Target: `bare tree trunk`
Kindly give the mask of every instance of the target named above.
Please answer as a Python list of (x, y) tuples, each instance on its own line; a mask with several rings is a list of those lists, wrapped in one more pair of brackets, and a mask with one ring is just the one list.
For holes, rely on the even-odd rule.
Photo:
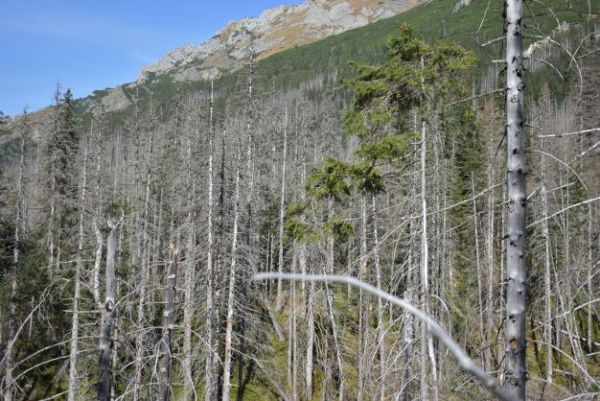
[[(301, 282), (301, 305), (305, 311), (306, 331), (307, 337), (304, 370), (304, 383), (303, 400), (309, 400), (312, 398), (313, 390), (313, 360), (315, 339), (314, 304), (314, 283), (310, 283), (307, 289), (306, 282)], [(302, 128), (302, 160), (301, 175), (300, 196), (302, 202), (306, 201), (306, 191), (303, 189), (306, 181), (306, 137)], [(307, 274), (307, 256), (306, 258), (307, 246), (303, 243), (299, 243), (299, 258), (300, 270), (303, 275)], [(305, 218), (302, 214), (301, 222), (305, 223)], [(304, 305), (307, 305), (305, 310)]]
[[(133, 400), (138, 401), (140, 397), (143, 370), (144, 338), (144, 311), (146, 300), (147, 284), (150, 268), (149, 266), (151, 253), (148, 228), (149, 222), (150, 185), (152, 180), (151, 168), (147, 168), (146, 183), (143, 216), (143, 236), (142, 245), (143, 249), (141, 261), (142, 265), (140, 274), (138, 294), (137, 317), (137, 325), (138, 335), (136, 336), (135, 347), (136, 349), (134, 363), (133, 394)], [(101, 253), (101, 242), (99, 248)]]
[[(495, 225), (495, 190), (490, 190), (487, 201), (487, 207), (488, 211), (486, 245), (487, 269), (488, 282), (487, 293), (486, 336), (489, 348), (488, 355), (489, 365), (483, 367), (489, 369), (492, 363), (497, 363), (495, 349), (491, 344), (492, 334), (494, 327), (494, 313), (495, 309), (494, 290), (495, 279), (494, 270), (494, 247)], [(490, 188), (494, 185), (494, 169), (492, 160), (490, 157), (490, 164), (487, 181), (487, 187)], [(492, 147), (492, 152), (494, 152), (495, 144), (491, 140)], [(494, 153), (490, 153), (492, 156)]]
[(99, 379), (97, 393), (97, 399), (100, 401), (110, 401), (111, 397), (112, 377), (112, 354), (114, 345), (113, 340), (113, 323), (115, 315), (116, 293), (115, 260), (116, 244), (116, 231), (117, 225), (110, 220), (108, 222), (110, 230), (107, 240), (106, 273), (106, 286), (104, 306), (100, 331), (99, 354)]
[[(279, 223), (279, 249), (278, 272), (282, 274), (284, 261), (284, 251), (283, 247), (285, 208), (285, 194), (286, 172), (287, 144), (287, 121), (288, 117), (286, 108), (286, 111), (284, 125), (284, 133), (282, 157), (281, 189), (280, 198)], [(277, 285), (276, 306), (276, 311), (279, 312), (282, 307), (283, 301), (282, 284), (282, 280), (278, 279)]]
[[(297, 401), (297, 338), (296, 327), (297, 323), (296, 310), (296, 283), (291, 283), (290, 305), (291, 304), (289, 320), (288, 321), (288, 385), (291, 392), (291, 401)], [(298, 246), (297, 242), (294, 246), (294, 252), (292, 266), (292, 273), (296, 273), (297, 269), (296, 266), (298, 262)]]
[[(358, 378), (357, 401), (363, 401), (364, 397), (365, 366), (366, 338), (365, 310), (363, 294), (362, 290), (359, 289), (359, 303), (358, 340), (357, 349), (358, 361), (357, 365), (358, 373)], [(360, 246), (360, 256), (359, 279), (364, 281), (367, 268), (367, 216), (366, 195), (361, 195), (361, 223)], [(329, 274), (333, 274), (332, 270)]]
[(551, 272), (551, 266), (550, 233), (548, 223), (548, 193), (546, 181), (546, 170), (545, 155), (543, 155), (541, 165), (541, 174), (542, 186), (541, 191), (542, 203), (542, 215), (543, 219), (542, 226), (542, 234), (544, 238), (544, 291), (545, 295), (544, 302), (544, 341), (546, 344), (546, 356), (545, 379), (548, 383), (552, 383), (553, 379), (553, 357), (552, 324), (552, 307)]
[(211, 79), (210, 104), (209, 127), (209, 143), (208, 174), (208, 200), (207, 223), (207, 278), (206, 301), (207, 314), (206, 321), (206, 329), (207, 335), (206, 339), (208, 348), (206, 355), (205, 366), (205, 384), (204, 399), (209, 400), (213, 399), (214, 388), (216, 381), (214, 369), (214, 358), (215, 352), (213, 330), (213, 232), (213, 158), (214, 124), (213, 118), (214, 108), (214, 83)]
[(51, 179), (50, 190), (51, 194), (50, 199), (50, 212), (48, 220), (47, 240), (48, 252), (48, 262), (49, 276), (52, 280), (55, 266), (54, 267), (55, 262), (54, 253), (55, 253), (54, 234), (54, 227), (56, 218), (56, 198), (55, 194), (56, 190), (56, 181), (54, 175)]
[(171, 392), (171, 388), (170, 384), (171, 380), (172, 350), (171, 341), (176, 319), (175, 312), (175, 303), (176, 281), (178, 264), (179, 250), (175, 245), (172, 244), (169, 267), (167, 274), (167, 284), (165, 290), (165, 304), (162, 339), (160, 344), (161, 352), (161, 357), (159, 381), (158, 398), (161, 401), (169, 401)]
[[(326, 297), (328, 312), (332, 327), (332, 332), (334, 343), (336, 359), (339, 377), (338, 397), (339, 401), (344, 401), (345, 382), (342, 357), (340, 345), (338, 337), (338, 330), (334, 312), (333, 301), (333, 297), (330, 289), (327, 283), (325, 283)], [(323, 266), (324, 274), (334, 274), (334, 236), (330, 234), (326, 241), (328, 241), (327, 248), (327, 271)], [(333, 215), (333, 200), (331, 197), (328, 201), (328, 214), (331, 218)]]
[[(300, 186), (299, 190), (301, 203), (306, 201), (306, 192), (304, 188), (306, 180), (306, 139), (304, 130), (304, 126), (301, 131), (302, 147), (302, 162), (301, 171)], [(301, 242), (299, 245), (299, 260), (300, 270), (303, 274), (307, 274), (306, 248), (306, 244)], [(307, 298), (307, 294), (306, 283), (302, 282), (301, 285), (301, 304), (304, 306), (306, 303)], [(303, 213), (300, 218), (302, 223), (305, 223), (305, 217)]]
[[(255, 53), (253, 44), (250, 45), (250, 60), (248, 82), (248, 110), (246, 131), (247, 135), (246, 164), (246, 169), (248, 188), (246, 194), (246, 213), (245, 246), (246, 259), (248, 263), (247, 269), (241, 270), (241, 279), (245, 281), (249, 278), (244, 273), (252, 271), (253, 256), (252, 239), (252, 216), (253, 210), (252, 206), (254, 191), (254, 140), (253, 127), (254, 123), (253, 86), (253, 81), (255, 70)], [(238, 323), (239, 341), (239, 352), (237, 356), (238, 366), (238, 382), (237, 401), (242, 401), (246, 387), (246, 381), (244, 378), (245, 356), (247, 352), (246, 347), (246, 318), (244, 314), (240, 314)], [(241, 286), (241, 303), (249, 302), (248, 295), (248, 285)]]
[(308, 287), (307, 313), (306, 317), (307, 325), (307, 340), (305, 362), (305, 382), (304, 399), (309, 401), (312, 397), (313, 389), (313, 359), (315, 339), (314, 304), (314, 282), (311, 282)]
[[(588, 203), (588, 253), (589, 263), (587, 275), (587, 286), (588, 296), (590, 300), (593, 299), (594, 293), (594, 284), (593, 280), (594, 272), (594, 259), (593, 252), (594, 248), (593, 239), (593, 225), (594, 219), (592, 205)], [(594, 306), (591, 304), (587, 306), (587, 346), (589, 354), (593, 352), (594, 336)]]
[[(383, 300), (379, 297), (377, 299), (377, 338), (380, 357), (379, 360), (379, 379), (380, 383), (379, 394), (379, 400), (384, 401), (386, 394), (385, 388), (386, 386), (386, 375), (387, 371), (386, 360), (385, 334), (384, 313)], [(377, 219), (377, 210), (376, 197), (372, 196), (373, 222), (373, 239), (374, 243), (373, 254), (376, 278), (376, 284), (378, 289), (383, 291), (383, 283), (379, 253), (379, 239)]]
[[(428, 247), (427, 218), (426, 164), (427, 144), (427, 126), (424, 120), (422, 123), (421, 154), (421, 216), (422, 220), (421, 241), (421, 264), (420, 268), (421, 290), (421, 303), (427, 314), (431, 314), (429, 282), (429, 251)], [(427, 364), (426, 360), (428, 354), (431, 366), (431, 388), (433, 395), (433, 401), (438, 401), (437, 382), (437, 370), (435, 357), (433, 347), (433, 340), (429, 332), (430, 328), (425, 324), (421, 323), (421, 382), (422, 400), (429, 401), (429, 391), (426, 380), (427, 374)]]
[(508, 197), (507, 236), (508, 243), (506, 252), (507, 264), (506, 317), (506, 388), (516, 401), (525, 401), (526, 372), (526, 337), (525, 333), (526, 291), (526, 204), (527, 200), (526, 179), (524, 116), (524, 100), (522, 32), (523, 0), (506, 0), (506, 98), (507, 176)]
[[(192, 165), (193, 159), (192, 135), (188, 132), (187, 139), (187, 187), (189, 192), (187, 202), (187, 225), (188, 235), (186, 249), (185, 263), (186, 267), (185, 272), (184, 310), (183, 323), (183, 351), (182, 372), (184, 385), (183, 388), (183, 400), (188, 401), (191, 393), (194, 392), (194, 386), (192, 374), (192, 323), (194, 312), (194, 304), (193, 300), (195, 284), (196, 270), (196, 258), (195, 247), (196, 243), (195, 220), (196, 187)], [(196, 140), (199, 140), (199, 126), (196, 126)]]
[[(401, 391), (396, 395), (396, 400), (409, 401), (413, 399), (413, 394), (411, 382), (413, 378), (412, 360), (413, 356), (414, 328), (414, 320), (411, 314), (405, 313), (403, 318), (402, 337), (403, 346), (402, 347), (402, 361), (403, 365), (402, 372)], [(406, 263), (407, 269), (405, 281), (405, 288), (403, 296), (408, 303), (415, 304), (415, 300), (413, 294), (416, 287), (415, 269), (413, 268), (415, 248), (415, 242), (412, 235), (409, 239), (407, 254), (407, 259)], [(412, 218), (409, 223), (409, 232), (414, 232), (416, 224)], [(410, 194), (411, 198), (414, 195)]]
[(480, 254), (479, 231), (479, 219), (476, 198), (475, 199), (476, 193), (474, 174), (471, 175), (472, 191), (472, 195), (473, 199), (472, 202), (474, 226), (476, 264), (477, 286), (478, 301), (480, 341), (482, 345), (481, 357), (483, 366), (486, 367), (487, 363), (485, 348), (487, 347), (487, 340), (485, 332), (484, 317), (483, 290), (483, 284), (481, 260)]
[(10, 277), (11, 282), (8, 323), (8, 342), (5, 353), (5, 364), (4, 389), (3, 393), (5, 401), (13, 401), (15, 385), (13, 374), (15, 355), (14, 356), (17, 331), (17, 306), (18, 274), (21, 240), (21, 232), (24, 196), (23, 197), (24, 185), (25, 135), (25, 133), (22, 133), (20, 151), (20, 156), (19, 169), (17, 183), (17, 192), (14, 241), (13, 256)]
[(237, 249), (238, 223), (239, 217), (239, 197), (240, 169), (239, 164), (241, 160), (238, 156), (236, 169), (234, 211), (232, 246), (232, 253), (229, 276), (229, 285), (228, 294), (227, 313), (225, 333), (224, 359), (223, 366), (223, 380), (222, 401), (230, 401), (230, 389), (231, 385), (230, 381), (231, 375), (233, 322), (234, 318), (233, 314), (235, 291), (235, 279), (236, 271)]
[(101, 163), (100, 158), (101, 146), (99, 140), (100, 132), (98, 132), (95, 142), (96, 154), (94, 158), (96, 179), (94, 191), (94, 196), (97, 203), (95, 213), (93, 219), (93, 227), (96, 238), (97, 246), (96, 250), (94, 266), (92, 274), (92, 291), (96, 307), (100, 310), (102, 307), (100, 292), (100, 273), (103, 250), (103, 237), (98, 225), (99, 224), (101, 200), (100, 191)]
[[(88, 149), (86, 144), (84, 150), (82, 173), (82, 178), (80, 190), (79, 219), (79, 233), (76, 266), (74, 280), (75, 289), (74, 290), (71, 338), (70, 361), (69, 382), (67, 401), (75, 401), (76, 397), (76, 391), (78, 387), (77, 367), (78, 355), (79, 319), (79, 305), (81, 293), (81, 273), (83, 269), (83, 261), (82, 257), (84, 242), (84, 226), (87, 179), (87, 161)], [(90, 130), (93, 131), (93, 120)]]

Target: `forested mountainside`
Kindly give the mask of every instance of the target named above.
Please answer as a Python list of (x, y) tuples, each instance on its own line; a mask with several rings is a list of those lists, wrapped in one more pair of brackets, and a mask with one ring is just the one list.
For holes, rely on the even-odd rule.
[[(241, 69), (210, 80), (177, 80), (175, 70), (118, 88), (126, 101), (113, 108), (104, 90), (80, 101), (58, 91), (54, 107), (2, 123), (0, 246), (0, 372), (4, 400), (359, 400), (487, 400), (491, 398), (428, 326), (393, 303), (347, 284), (275, 279), (253, 280), (257, 272), (349, 275), (402, 299), (429, 314), (479, 366), (500, 383), (527, 380), (527, 400), (594, 400), (600, 395), (600, 182), (597, 176), (600, 126), (600, 5), (582, 0), (525, 1), (524, 6), (525, 94), (526, 170), (506, 164), (516, 153), (506, 116), (506, 75), (521, 76), (505, 65), (505, 2), (434, 0), (394, 17), (258, 60), (251, 50)], [(526, 266), (526, 309), (507, 314), (508, 293), (516, 278), (505, 251), (527, 237), (527, 252), (516, 256)], [(525, 312), (527, 372), (521, 377), (510, 368), (516, 347), (506, 328)], [(507, 173), (527, 178), (527, 196), (516, 205), (508, 193), (516, 180), (507, 180)], [(528, 209), (525, 231), (507, 229), (517, 207)]]

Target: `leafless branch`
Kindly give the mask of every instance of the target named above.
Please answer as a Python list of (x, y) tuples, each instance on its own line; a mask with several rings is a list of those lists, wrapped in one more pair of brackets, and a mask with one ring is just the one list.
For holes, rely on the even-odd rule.
[(590, 128), (592, 129), (587, 129), (579, 131), (564, 133), (557, 134), (539, 135), (536, 137), (541, 138), (557, 138), (576, 135), (593, 133), (600, 132), (600, 128)]

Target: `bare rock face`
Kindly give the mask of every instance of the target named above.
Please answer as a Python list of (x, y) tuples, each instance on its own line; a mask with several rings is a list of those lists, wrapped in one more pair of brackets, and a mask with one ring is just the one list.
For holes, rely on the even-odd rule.
[(266, 10), (258, 18), (247, 18), (229, 23), (211, 39), (199, 45), (184, 45), (170, 52), (155, 64), (147, 66), (140, 73), (138, 81), (143, 82), (153, 76), (171, 72), (177, 82), (211, 78), (240, 67), (248, 60), (251, 51), (255, 52), (259, 59), (292, 47), (308, 43), (382, 19), (391, 17), (419, 4), (425, 0), (308, 0), (300, 5), (284, 5)]
[(124, 109), (130, 105), (131, 103), (125, 94), (121, 86), (119, 86), (109, 91), (109, 93), (104, 97), (103, 97), (101, 102), (107, 112), (117, 111)]

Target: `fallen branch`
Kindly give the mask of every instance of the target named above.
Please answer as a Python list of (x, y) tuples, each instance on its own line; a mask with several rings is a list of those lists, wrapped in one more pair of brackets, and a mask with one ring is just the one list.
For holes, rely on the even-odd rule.
[(376, 296), (400, 307), (424, 323), (429, 327), (431, 333), (441, 341), (454, 354), (458, 361), (460, 366), (477, 380), (487, 389), (499, 399), (505, 401), (516, 401), (492, 377), (474, 362), (455, 340), (450, 337), (437, 321), (405, 300), (401, 299), (359, 280), (349, 276), (333, 275), (308, 275), (285, 273), (261, 273), (254, 276), (254, 280), (282, 279), (293, 281), (331, 282), (344, 283), (361, 289)]

